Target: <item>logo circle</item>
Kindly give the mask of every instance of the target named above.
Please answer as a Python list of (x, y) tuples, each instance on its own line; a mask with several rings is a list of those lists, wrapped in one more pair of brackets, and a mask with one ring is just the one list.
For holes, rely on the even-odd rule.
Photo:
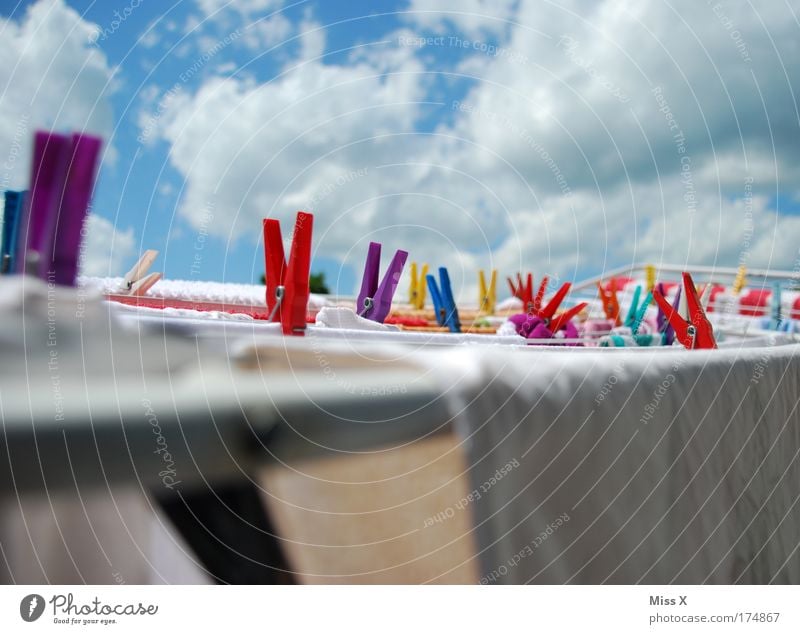
[(29, 594), (22, 599), (20, 603), (20, 615), (23, 620), (27, 622), (32, 622), (40, 618), (44, 611), (45, 607), (45, 602), (43, 596), (36, 594)]

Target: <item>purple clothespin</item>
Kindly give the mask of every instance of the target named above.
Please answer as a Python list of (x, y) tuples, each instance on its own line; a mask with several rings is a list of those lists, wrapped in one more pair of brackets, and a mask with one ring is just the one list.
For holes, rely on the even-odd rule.
[(361, 289), (356, 302), (356, 311), (358, 315), (382, 324), (391, 310), (392, 299), (395, 293), (408, 253), (402, 250), (397, 250), (380, 284), (378, 283), (381, 249), (381, 243), (370, 242), (362, 282)]
[[(673, 328), (670, 324), (667, 317), (659, 307), (657, 314), (657, 321), (658, 329), (662, 334), (662, 345), (672, 345), (675, 338), (675, 333)], [(681, 293), (681, 288), (678, 286), (672, 305), (672, 309), (677, 312), (679, 308)], [(656, 287), (658, 291), (662, 296), (666, 295), (663, 283), (658, 283)]]
[(74, 134), (72, 138), (72, 150), (69, 160), (63, 197), (52, 233), (52, 241), (46, 257), (40, 260), (40, 277), (46, 278), (49, 270), (53, 272), (55, 284), (74, 286), (77, 277), (82, 230), (95, 182), (99, 155), (102, 143), (101, 139), (90, 135)]
[(63, 193), (71, 145), (69, 137), (60, 134), (40, 131), (35, 133), (31, 175), (29, 201), (23, 210), (17, 239), (16, 272), (40, 273), (38, 259), (45, 259), (42, 252), (51, 246), (50, 238), (53, 227), (53, 219), (57, 216)]

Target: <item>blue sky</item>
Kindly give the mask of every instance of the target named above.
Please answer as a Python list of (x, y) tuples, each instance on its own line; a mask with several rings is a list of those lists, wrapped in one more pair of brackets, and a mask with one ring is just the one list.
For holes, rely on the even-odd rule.
[[(386, 261), (397, 247), (410, 250), (412, 259), (450, 267), (456, 288), (472, 294), (478, 267), (580, 278), (630, 261), (794, 267), (798, 251), (798, 111), (796, 101), (798, 25), (794, 2), (756, 9), (739, 3), (697, 3), (679, 10), (664, 2), (576, 1), (553, 5), (515, 0), (359, 2), (283, 2), (279, 0), (184, 0), (175, 3), (42, 0), (3, 5), (5, 95), (0, 144), (11, 147), (21, 127), (87, 128), (104, 136), (107, 149), (94, 199), (87, 273), (122, 273), (145, 247), (161, 250), (158, 266), (171, 278), (254, 281), (263, 273), (260, 217), (280, 217), (288, 236), (294, 211), (303, 208), (316, 213), (314, 270), (323, 270), (339, 291), (353, 292), (370, 238), (383, 242)], [(9, 172), (8, 185), (22, 186), (26, 177), (22, 159)]]

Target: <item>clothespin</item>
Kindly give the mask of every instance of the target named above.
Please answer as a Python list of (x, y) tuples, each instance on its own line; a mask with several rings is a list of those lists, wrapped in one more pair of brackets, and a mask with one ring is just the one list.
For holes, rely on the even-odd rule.
[(703, 309), (695, 286), (691, 276), (688, 272), (684, 272), (682, 276), (684, 289), (683, 295), (686, 299), (688, 318), (684, 319), (674, 308), (670, 306), (664, 297), (657, 289), (653, 292), (653, 296), (675, 331), (676, 338), (688, 349), (712, 349), (717, 347), (711, 324), (708, 320)]
[(439, 272), (441, 292), (433, 275), (428, 274), (426, 278), (434, 305), (434, 309), (438, 325), (449, 327), (450, 331), (456, 333), (462, 332), (458, 312), (452, 291), (449, 275), (446, 267), (440, 267)]
[(34, 142), (30, 181), (30, 194), (28, 204), (23, 208), (17, 238), (16, 253), (14, 257), (16, 272), (23, 273), (38, 274), (42, 254), (52, 245), (52, 236), (48, 237), (48, 232), (52, 233), (53, 224), (59, 213), (59, 207), (65, 187), (71, 142), (67, 135), (37, 131), (34, 136)]
[(99, 138), (84, 134), (64, 135), (39, 131), (35, 135), (32, 161), (30, 201), (22, 209), (14, 258), (16, 271), (34, 274), (60, 285), (74, 286), (78, 270), (81, 233), (86, 216), (95, 180), (101, 142)]
[(732, 285), (732, 293), (738, 296), (741, 292), (746, 283), (746, 267), (743, 265), (739, 265), (736, 276)]
[[(538, 306), (532, 306), (530, 310), (525, 313), (514, 315), (509, 318), (520, 335), (528, 339), (547, 339), (554, 338), (563, 327), (567, 338), (571, 339), (579, 337), (577, 329), (570, 320), (586, 306), (585, 301), (558, 315), (555, 313), (571, 287), (571, 283), (565, 283), (543, 309), (541, 306), (541, 297), (538, 301)], [(541, 294), (546, 286), (546, 277), (545, 281), (540, 289)]]
[(652, 292), (648, 293), (641, 305), (639, 304), (639, 300), (642, 290), (642, 286), (637, 286), (634, 292), (631, 305), (628, 312), (624, 325), (630, 328), (633, 335), (638, 334), (638, 330), (644, 318), (647, 309), (652, 299)]
[(597, 283), (598, 290), (605, 314), (607, 319), (614, 320), (616, 326), (620, 326), (620, 308), (617, 295), (615, 278), (610, 278), (608, 290), (603, 286), (601, 281)]
[(416, 309), (420, 310), (424, 308), (426, 293), (426, 277), (428, 270), (428, 264), (423, 264), (421, 268), (421, 272), (419, 276), (417, 274), (417, 262), (411, 262), (411, 279), (409, 293), (409, 303)]
[(379, 286), (378, 282), (381, 248), (381, 243), (370, 242), (361, 288), (356, 304), (356, 311), (360, 316), (379, 323), (383, 323), (391, 309), (392, 302), (408, 253), (402, 250), (397, 250)]
[(100, 138), (84, 134), (72, 134), (68, 156), (68, 163), (64, 188), (57, 216), (52, 219), (53, 225), (49, 231), (49, 242), (44, 243), (47, 248), (40, 261), (39, 275), (43, 278), (47, 277), (49, 271), (53, 272), (54, 282), (61, 285), (74, 286), (77, 278), (82, 231), (94, 187), (102, 142)]
[(650, 292), (654, 289), (656, 282), (656, 269), (654, 265), (646, 265), (645, 271), (646, 279), (646, 286), (648, 291)]
[[(658, 304), (657, 322), (659, 331), (662, 335), (662, 345), (671, 346), (675, 337), (675, 333), (673, 328), (670, 324), (666, 314), (662, 309), (661, 304)], [(676, 295), (671, 306), (673, 311), (678, 311), (681, 301), (681, 289), (679, 286), (676, 291)], [(656, 290), (664, 297), (666, 297), (665, 286), (661, 283), (657, 283)]]
[(15, 258), (19, 227), (28, 191), (18, 191), (6, 190), (5, 195), (2, 236), (2, 243), (0, 247), (0, 272), (4, 274), (15, 271)]
[(769, 327), (772, 330), (780, 330), (784, 320), (782, 315), (781, 296), (781, 284), (777, 281), (773, 283), (773, 288), (771, 298), (771, 313)]
[(702, 288), (699, 293), (700, 300), (704, 310), (708, 312), (709, 303), (713, 286), (712, 282), (707, 282)]
[[(587, 302), (582, 302), (562, 313), (555, 315), (557, 310), (571, 288), (571, 284), (567, 281), (554, 295), (544, 308), (537, 307), (535, 306), (527, 312), (543, 320), (544, 324), (554, 333), (558, 331), (568, 321), (576, 315), (587, 306)], [(546, 276), (539, 291), (542, 295), (547, 282)], [(541, 299), (539, 299), (539, 306), (541, 305)]]
[(516, 274), (517, 282), (516, 286), (510, 276), (507, 280), (510, 289), (513, 296), (521, 300), (527, 311), (533, 301), (533, 278), (531, 273), (527, 274), (526, 282), (523, 284), (522, 276), (519, 272)]
[(154, 250), (146, 250), (142, 256), (128, 273), (125, 274), (123, 281), (123, 287), (120, 292), (127, 295), (134, 296), (143, 296), (155, 283), (161, 279), (163, 273), (155, 272), (148, 275), (147, 273), (158, 255), (158, 251)]
[(312, 231), (313, 225), (313, 215), (299, 210), (297, 213), (288, 265), (285, 259), (280, 224), (277, 219), (263, 219), (266, 273), (266, 300), (270, 321), (281, 323), (283, 334), (303, 335), (306, 327), (306, 318), (307, 306), (310, 293), (309, 286)]
[(496, 268), (492, 270), (490, 283), (487, 287), (484, 271), (481, 269), (479, 272), (479, 311), (484, 314), (494, 314), (496, 305), (497, 293), (496, 295), (497, 272)]

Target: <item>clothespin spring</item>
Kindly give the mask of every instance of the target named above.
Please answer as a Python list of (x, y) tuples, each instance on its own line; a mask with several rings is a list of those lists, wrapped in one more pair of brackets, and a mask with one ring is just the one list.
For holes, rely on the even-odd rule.
[(280, 309), (284, 296), (285, 290), (285, 286), (281, 285), (278, 285), (275, 290), (275, 294), (276, 302), (273, 308), (268, 317), (268, 321), (273, 321), (273, 319), (277, 314)]
[(365, 297), (363, 301), (363, 307), (362, 311), (357, 314), (361, 317), (364, 317), (374, 306), (374, 302), (373, 298), (369, 297)]

